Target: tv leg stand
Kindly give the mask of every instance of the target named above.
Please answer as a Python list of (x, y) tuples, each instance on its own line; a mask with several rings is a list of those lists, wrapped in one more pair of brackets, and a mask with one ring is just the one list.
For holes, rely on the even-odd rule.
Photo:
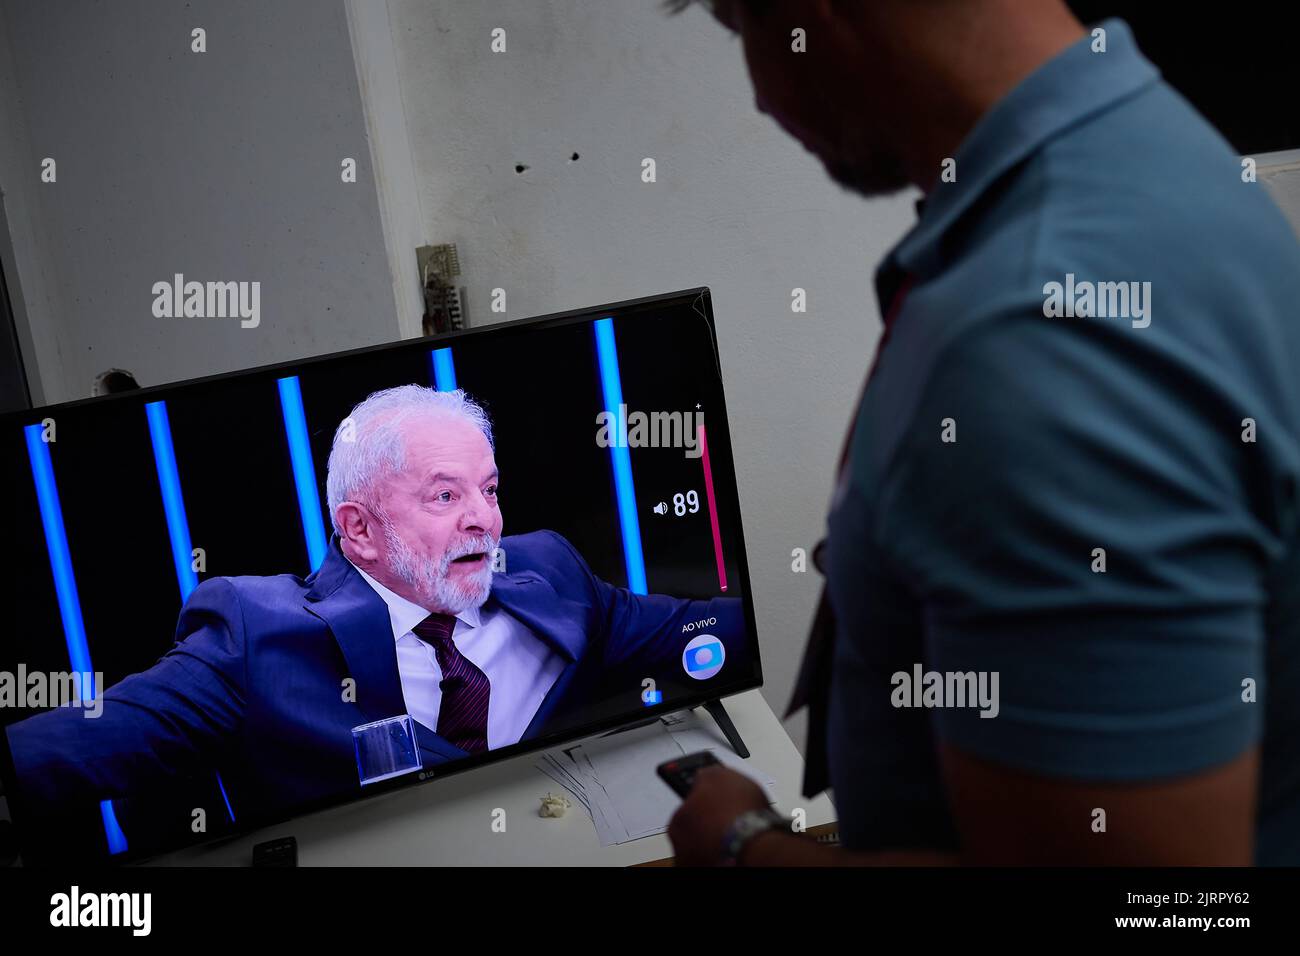
[(737, 755), (746, 759), (750, 757), (750, 753), (729, 715), (726, 711), (721, 700), (715, 699), (706, 702), (702, 705), (706, 711), (714, 720)]

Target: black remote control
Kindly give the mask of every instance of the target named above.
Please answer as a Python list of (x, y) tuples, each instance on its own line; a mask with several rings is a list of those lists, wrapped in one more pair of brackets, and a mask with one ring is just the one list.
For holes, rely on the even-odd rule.
[(657, 767), (657, 774), (683, 799), (688, 795), (693, 785), (696, 773), (704, 767), (721, 763), (707, 750), (663, 763)]

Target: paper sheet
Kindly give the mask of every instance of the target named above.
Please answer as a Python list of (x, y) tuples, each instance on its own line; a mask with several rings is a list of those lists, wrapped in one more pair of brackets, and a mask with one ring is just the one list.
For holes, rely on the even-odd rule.
[(721, 763), (753, 779), (767, 794), (770, 801), (775, 800), (775, 781), (771, 776), (735, 754), (711, 722), (705, 722), (689, 711), (666, 715), (654, 724), (547, 752), (537, 764), (539, 770), (570, 793), (589, 813), (603, 847), (663, 832), (681, 800), (658, 776), (655, 769), (663, 762), (703, 750), (711, 751)]

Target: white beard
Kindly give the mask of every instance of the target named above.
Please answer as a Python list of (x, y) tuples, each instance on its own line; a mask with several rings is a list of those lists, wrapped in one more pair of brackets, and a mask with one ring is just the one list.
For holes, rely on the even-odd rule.
[[(388, 556), (392, 572), (411, 587), (420, 597), (421, 606), (454, 615), (471, 608), (481, 607), (489, 597), (493, 576), (493, 554), (498, 542), (489, 534), (467, 538), (449, 549), (439, 558), (418, 555), (395, 533), (390, 525), (385, 524), (385, 535), (388, 545)], [(479, 552), (486, 554), (488, 559), (482, 569), (461, 581), (453, 581), (448, 578), (449, 564), (458, 557)]]

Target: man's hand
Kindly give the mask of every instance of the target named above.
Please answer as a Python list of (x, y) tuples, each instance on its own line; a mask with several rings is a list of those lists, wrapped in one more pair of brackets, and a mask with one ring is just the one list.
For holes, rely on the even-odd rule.
[(674, 848), (677, 865), (686, 866), (713, 866), (722, 863), (723, 841), (729, 828), (738, 816), (747, 811), (766, 808), (770, 804), (761, 788), (746, 776), (721, 766), (708, 766), (699, 771), (687, 798), (671, 819), (667, 832)]
[[(746, 776), (721, 766), (707, 766), (697, 773), (691, 792), (671, 820), (667, 830), (678, 866), (716, 866), (723, 863), (723, 841), (734, 820), (743, 813), (768, 807), (769, 803), (763, 791)], [(742, 851), (740, 862), (747, 866), (947, 865), (955, 865), (957, 861), (953, 854), (927, 850), (913, 850), (854, 853), (823, 846), (798, 834), (767, 831), (754, 837)]]

